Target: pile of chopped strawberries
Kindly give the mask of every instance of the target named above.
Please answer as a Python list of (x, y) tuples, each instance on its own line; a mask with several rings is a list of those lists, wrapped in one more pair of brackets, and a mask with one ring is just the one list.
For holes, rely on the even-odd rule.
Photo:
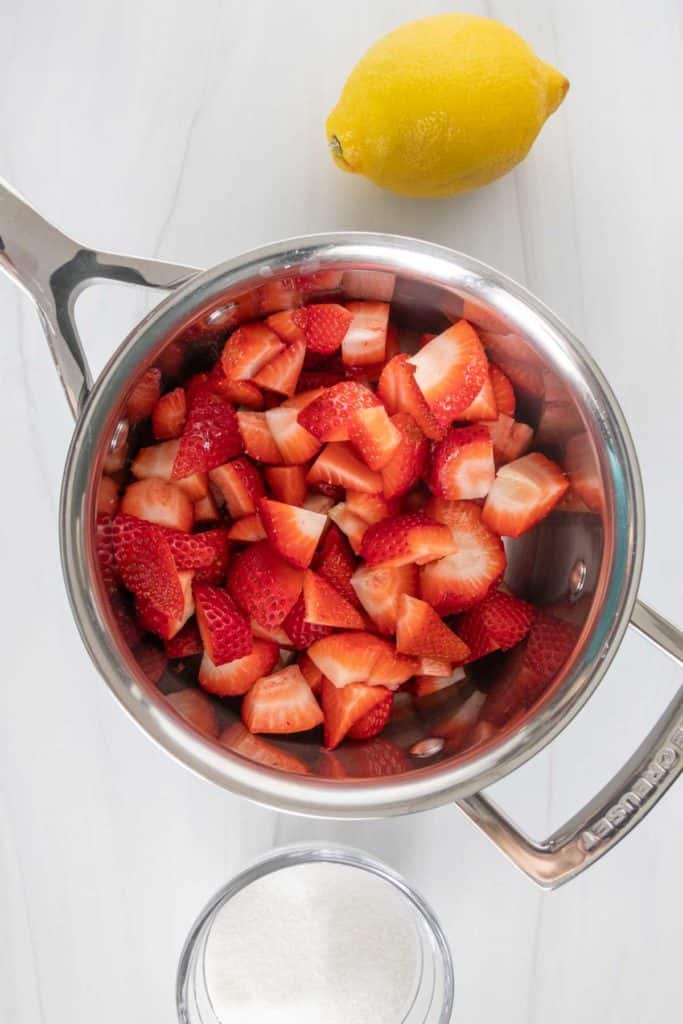
[[(289, 734), (323, 727), (325, 748), (378, 735), (391, 718), (395, 692), (403, 686), (422, 697), (464, 678), (459, 667), (495, 652), (524, 645), (515, 676), (479, 698), (477, 719), (497, 726), (532, 704), (566, 656), (571, 641), (564, 624), (501, 587), (507, 565), (502, 537), (517, 537), (549, 514), (569, 486), (563, 470), (540, 452), (531, 452), (533, 429), (515, 420), (516, 395), (507, 376), (489, 360), (474, 327), (462, 319), (437, 336), (425, 335), (414, 355), (402, 353), (388, 302), (360, 301), (305, 305), (241, 325), (231, 333), (213, 367), (162, 394), (162, 371), (149, 369), (130, 396), (126, 414), (153, 442), (140, 447), (124, 475), (103, 477), (98, 500), (98, 542), (103, 579), (128, 640), (139, 629), (162, 638), (168, 659), (198, 658), (198, 685), (219, 698), (241, 698), (241, 717), (250, 733)], [(122, 613), (132, 602), (134, 622)]]

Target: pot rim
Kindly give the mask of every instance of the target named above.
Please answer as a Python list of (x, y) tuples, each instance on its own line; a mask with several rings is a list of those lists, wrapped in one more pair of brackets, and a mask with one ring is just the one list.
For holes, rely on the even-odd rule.
[[(332, 818), (364, 818), (406, 813), (442, 804), (490, 786), (536, 754), (566, 727), (594, 691), (614, 657), (630, 618), (641, 575), (644, 543), (644, 510), (641, 478), (632, 440), (618, 402), (598, 367), (569, 329), (529, 291), (484, 263), (450, 248), (402, 236), (357, 232), (304, 235), (259, 247), (197, 275), (161, 302), (129, 333), (96, 381), (75, 428), (65, 466), (60, 505), (60, 544), (64, 577), (72, 610), (86, 649), (111, 691), (147, 735), (192, 771), (231, 791), (280, 810)], [(550, 353), (586, 415), (598, 425), (603, 444), (598, 453), (603, 474), (612, 487), (604, 519), (605, 553), (598, 586), (602, 591), (600, 614), (588, 618), (575, 656), (531, 717), (512, 733), (493, 738), (478, 755), (375, 780), (343, 782), (285, 773), (252, 762), (197, 734), (169, 705), (163, 694), (154, 692), (131, 656), (123, 657), (112, 637), (97, 583), (89, 571), (95, 560), (93, 545), (94, 486), (103, 456), (96, 446), (106, 430), (111, 436), (120, 399), (135, 376), (153, 362), (167, 335), (195, 310), (237, 286), (247, 287), (279, 276), (334, 268), (340, 264), (410, 274), (465, 293), (494, 307), (542, 351)]]

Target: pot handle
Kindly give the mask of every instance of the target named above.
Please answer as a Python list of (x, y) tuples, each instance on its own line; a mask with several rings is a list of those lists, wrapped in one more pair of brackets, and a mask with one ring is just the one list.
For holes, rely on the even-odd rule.
[(0, 177), (0, 266), (35, 302), (71, 411), (77, 415), (92, 385), (92, 379), (74, 318), (75, 300), (84, 289), (102, 279), (168, 290), (179, 286), (199, 272), (196, 268), (180, 266), (156, 260), (100, 252), (84, 247), (47, 221), (15, 190)]
[[(657, 723), (629, 760), (595, 797), (559, 829), (544, 841), (537, 841), (527, 836), (492, 802), (479, 793), (458, 802), (458, 806), (499, 848), (511, 861), (543, 889), (551, 890), (557, 888), (583, 871), (605, 854), (639, 823), (669, 789), (683, 769), (683, 685)], [(664, 653), (683, 665), (683, 633), (642, 602), (636, 602), (630, 624)]]

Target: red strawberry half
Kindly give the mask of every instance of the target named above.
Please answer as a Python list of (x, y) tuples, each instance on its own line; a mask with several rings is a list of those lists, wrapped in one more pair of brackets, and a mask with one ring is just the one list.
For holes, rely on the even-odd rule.
[(339, 349), (352, 319), (352, 314), (342, 306), (330, 303), (312, 305), (288, 312), (279, 313), (269, 318), (268, 323), (276, 333), (286, 341), (291, 341), (300, 335), (304, 337), (307, 348), (312, 352), (328, 355)]
[(389, 500), (403, 496), (414, 487), (422, 475), (428, 455), (428, 442), (419, 429), (413, 417), (406, 413), (398, 412), (390, 420), (400, 433), (400, 441), (389, 460), (382, 469), (383, 491), (385, 498)]
[(142, 519), (160, 526), (170, 527), (182, 531), (189, 531), (193, 525), (194, 515), (192, 503), (180, 487), (157, 478), (149, 478), (129, 484), (120, 502), (120, 511), (124, 514)]
[(349, 440), (349, 420), (352, 413), (361, 408), (366, 408), (380, 404), (376, 396), (366, 386), (353, 382), (342, 382), (326, 389), (320, 396), (300, 411), (298, 420), (301, 425), (322, 442)]
[(251, 652), (253, 642), (249, 624), (239, 611), (227, 591), (210, 585), (201, 583), (194, 586), (194, 593), (197, 621), (205, 650), (214, 665), (219, 666), (247, 655)]
[(329, 635), (333, 631), (330, 626), (312, 623), (306, 620), (306, 606), (303, 593), (297, 600), (295, 604), (283, 622), (283, 627), (289, 644), (297, 650), (305, 650), (315, 641)]
[(228, 461), (241, 453), (243, 446), (236, 415), (232, 405), (215, 395), (207, 394), (197, 398), (190, 406), (185, 426), (179, 445), (171, 476), (171, 480), (179, 480), (193, 473), (205, 472)]
[(489, 376), (494, 396), (498, 414), (504, 414), (510, 417), (514, 417), (516, 408), (516, 403), (515, 394), (511, 382), (504, 372), (496, 365), (492, 363), (489, 366)]
[(146, 601), (154, 607), (172, 617), (180, 617), (183, 611), (184, 599), (176, 565), (169, 545), (158, 528), (146, 521), (119, 513), (112, 522), (112, 540), (116, 569), (124, 585), (137, 597)]
[(254, 383), (259, 386), (282, 395), (291, 396), (295, 393), (299, 377), (303, 367), (306, 350), (304, 339), (293, 342), (266, 364), (253, 378)]
[(292, 505), (302, 506), (305, 500), (307, 491), (306, 486), (306, 469), (301, 465), (270, 467), (265, 469), (265, 475), (266, 481), (276, 500)]
[(416, 381), (416, 368), (409, 360), (407, 354), (399, 354), (389, 360), (382, 371), (378, 382), (378, 396), (384, 403), (388, 412), (393, 415), (399, 413), (406, 413), (411, 416), (424, 436), (434, 440), (441, 440), (445, 433), (445, 427), (433, 413), (426, 399)]
[(313, 562), (313, 567), (318, 574), (334, 586), (337, 591), (353, 605), (358, 606), (358, 602), (354, 588), (351, 581), (356, 565), (355, 559), (347, 541), (341, 531), (333, 524), (323, 538), (316, 556)]
[(458, 634), (471, 649), (471, 659), (477, 658), (498, 649), (507, 650), (522, 641), (531, 627), (535, 612), (531, 605), (513, 595), (499, 591), (491, 596), (475, 607), (459, 616), (455, 624)]
[(166, 654), (169, 659), (180, 659), (195, 656), (204, 650), (196, 620), (191, 619), (170, 639), (164, 643)]
[(333, 635), (318, 641), (309, 648), (308, 655), (324, 675), (336, 686), (342, 687), (355, 682), (366, 682), (395, 689), (414, 674), (419, 663), (414, 659), (397, 654), (390, 643), (367, 632), (347, 632)]
[(135, 610), (138, 623), (145, 629), (156, 634), (163, 639), (168, 640), (175, 636), (194, 613), (194, 608), (192, 584), (193, 573), (189, 571), (178, 571), (178, 580), (183, 598), (183, 604), (180, 614), (171, 614), (159, 608), (146, 597), (138, 594), (135, 599)]
[(279, 627), (301, 593), (303, 582), (303, 572), (291, 566), (275, 552), (267, 541), (261, 541), (234, 555), (228, 575), (228, 590), (236, 602), (244, 611), (267, 629)]
[(298, 422), (299, 411), (296, 407), (282, 406), (267, 410), (265, 415), (267, 424), (280, 456), (277, 461), (290, 465), (299, 465), (308, 461), (320, 450), (321, 442)]
[(234, 520), (255, 513), (259, 498), (263, 496), (265, 492), (262, 479), (258, 470), (247, 458), (241, 457), (211, 470), (209, 474), (210, 481), (218, 490), (226, 503), (229, 514)]
[(352, 443), (370, 470), (382, 470), (391, 459), (402, 439), (402, 433), (389, 418), (383, 405), (356, 410), (351, 416), (349, 423), (349, 436)]
[(348, 444), (338, 442), (327, 444), (309, 471), (307, 478), (309, 484), (328, 484), (366, 493), (378, 493), (382, 491), (383, 483), (381, 475), (368, 468), (366, 464), (359, 459)]
[(283, 460), (271, 431), (265, 412), (245, 411), (238, 411), (237, 416), (238, 427), (242, 438), (244, 449), (250, 457), (258, 461), (270, 464), (280, 464)]
[(162, 440), (177, 438), (182, 434), (185, 423), (187, 410), (185, 392), (181, 386), (159, 397), (152, 411), (152, 427), (155, 438)]
[(249, 380), (255, 377), (262, 368), (282, 351), (284, 344), (266, 324), (255, 322), (241, 325), (230, 337), (226, 343), (221, 358), (222, 368), (227, 379), (236, 381)]
[(480, 425), (451, 429), (443, 441), (436, 445), (432, 455), (430, 486), (434, 494), (450, 500), (467, 500), (485, 497), (492, 486), (495, 476), (492, 442), (487, 427)]

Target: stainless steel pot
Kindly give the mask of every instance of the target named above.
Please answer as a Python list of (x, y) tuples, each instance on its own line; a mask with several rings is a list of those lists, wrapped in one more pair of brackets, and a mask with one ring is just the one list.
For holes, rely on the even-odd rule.
[[(536, 754), (568, 724), (600, 682), (630, 624), (679, 662), (683, 656), (682, 633), (636, 599), (643, 555), (644, 517), (640, 475), (630, 436), (614, 395), (590, 356), (562, 323), (533, 296), (495, 270), (458, 252), (408, 238), (360, 233), (320, 235), (287, 240), (247, 253), (207, 271), (89, 250), (54, 228), (9, 186), (0, 183), (0, 264), (34, 300), (77, 424), (63, 478), (60, 531), (64, 574), (73, 612), (87, 650), (113, 693), (148, 735), (191, 769), (229, 790), (282, 810), (327, 817), (375, 817), (416, 811), (453, 800), (523, 870), (542, 887), (554, 888), (589, 866), (632, 829), (675, 781), (683, 765), (683, 687), (628, 763), (589, 804), (546, 841), (530, 840), (479, 792)], [(94, 544), (95, 498), (105, 459), (116, 460), (126, 442), (125, 402), (141, 373), (158, 363), (168, 377), (201, 365), (201, 360), (235, 323), (331, 289), (336, 297), (388, 297), (405, 332), (436, 330), (463, 314), (476, 325), (491, 354), (515, 380), (524, 420), (535, 425), (537, 444), (562, 462), (571, 479), (575, 499), (509, 547), (509, 581), (515, 590), (571, 618), (577, 625), (577, 645), (536, 707), (475, 747), (460, 750), (439, 725), (461, 698), (446, 691), (420, 714), (406, 704), (386, 740), (330, 762), (314, 744), (290, 739), (263, 745), (293, 771), (270, 767), (235, 739), (235, 724), (218, 743), (215, 728), (187, 721), (188, 703), (171, 696), (188, 682), (150, 663), (150, 649), (128, 647), (103, 586)], [(172, 291), (126, 338), (93, 384), (72, 314), (78, 292), (101, 278)], [(237, 721), (233, 708), (209, 709), (211, 723)]]

